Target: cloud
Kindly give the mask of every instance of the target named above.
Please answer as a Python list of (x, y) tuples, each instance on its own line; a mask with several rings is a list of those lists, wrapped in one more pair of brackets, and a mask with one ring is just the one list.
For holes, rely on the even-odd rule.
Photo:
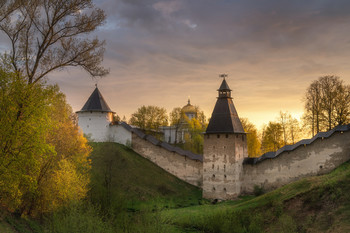
[[(331, 74), (339, 75), (350, 84), (350, 23), (350, 1), (340, 0), (235, 0), (190, 0), (96, 0), (95, 4), (107, 13), (107, 23), (94, 34), (106, 41), (105, 65), (112, 71), (109, 76), (99, 81), (99, 85), (110, 106), (119, 114), (128, 116), (140, 106), (149, 104), (167, 107), (169, 111), (174, 107), (185, 105), (189, 94), (193, 103), (199, 105), (209, 117), (216, 100), (216, 90), (219, 85), (218, 73), (229, 73), (229, 86), (233, 89), (234, 100), (240, 114), (252, 119), (256, 122), (274, 120), (274, 116), (283, 108), (287, 110), (301, 112), (303, 108), (302, 97), (304, 91), (311, 81), (322, 75)], [(68, 73), (56, 73), (50, 78), (61, 85), (74, 109), (78, 110), (89, 95), (93, 84), (85, 73), (75, 69)], [(1, 38), (0, 49), (3, 44)]]

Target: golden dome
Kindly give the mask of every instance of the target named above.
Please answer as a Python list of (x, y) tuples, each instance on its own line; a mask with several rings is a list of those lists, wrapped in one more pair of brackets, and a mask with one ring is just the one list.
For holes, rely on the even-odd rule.
[(194, 113), (195, 115), (196, 111), (196, 108), (192, 105), (190, 104), (190, 100), (189, 98), (188, 102), (189, 103), (182, 108), (182, 112), (187, 113)]

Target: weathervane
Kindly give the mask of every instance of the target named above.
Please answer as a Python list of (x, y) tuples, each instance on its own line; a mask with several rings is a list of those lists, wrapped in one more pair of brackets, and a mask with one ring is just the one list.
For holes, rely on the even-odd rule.
[(225, 78), (229, 77), (228, 76), (228, 74), (219, 74), (219, 77), (224, 79), (225, 81)]

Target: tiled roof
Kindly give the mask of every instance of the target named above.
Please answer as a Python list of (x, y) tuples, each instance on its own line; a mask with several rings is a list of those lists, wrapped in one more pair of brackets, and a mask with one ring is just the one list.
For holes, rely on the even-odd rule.
[(341, 125), (336, 127), (329, 131), (325, 132), (320, 132), (310, 139), (304, 139), (300, 141), (293, 145), (287, 145), (279, 149), (275, 152), (268, 152), (264, 154), (257, 158), (245, 158), (243, 163), (246, 164), (255, 164), (260, 162), (266, 159), (271, 159), (275, 158), (281, 154), (281, 153), (286, 152), (292, 151), (299, 147), (300, 146), (308, 145), (312, 144), (315, 140), (319, 139), (328, 138), (332, 136), (335, 132), (343, 132), (350, 131), (350, 124), (346, 125)]

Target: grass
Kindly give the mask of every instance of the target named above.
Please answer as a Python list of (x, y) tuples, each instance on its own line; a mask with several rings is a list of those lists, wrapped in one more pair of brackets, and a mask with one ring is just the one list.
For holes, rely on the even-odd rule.
[(192, 185), (186, 183), (174, 176), (168, 173), (148, 160), (139, 155), (130, 149), (122, 145), (114, 143), (91, 143), (93, 150), (91, 157), (92, 163), (92, 167), (91, 190), (89, 194), (92, 201), (102, 203), (103, 207), (125, 208), (130, 211), (136, 211), (175, 208), (197, 205), (202, 202), (202, 194), (201, 189)]

